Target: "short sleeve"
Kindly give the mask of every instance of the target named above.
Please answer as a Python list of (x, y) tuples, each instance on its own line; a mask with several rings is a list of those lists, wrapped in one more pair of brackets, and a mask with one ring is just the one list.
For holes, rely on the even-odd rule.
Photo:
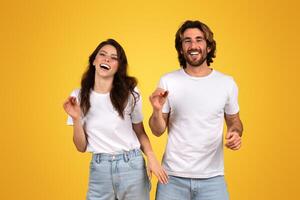
[(225, 107), (225, 113), (230, 115), (231, 114), (235, 114), (239, 112), (238, 97), (238, 87), (234, 80), (232, 78), (231, 80), (231, 86), (228, 95), (227, 101)]
[[(136, 102), (136, 103), (131, 113), (131, 119), (132, 123), (137, 124), (143, 121), (142, 106), (142, 98), (137, 87), (133, 90), (137, 93), (132, 94), (135, 96)], [(131, 101), (134, 101), (133, 96), (131, 96)]]
[[(81, 90), (77, 89), (75, 90), (73, 90), (70, 95), (70, 96), (75, 97), (76, 97), (77, 102), (79, 102), (79, 91)], [(67, 125), (73, 125), (73, 123), (72, 116), (71, 118), (68, 114), (67, 119), (67, 123), (66, 121)]]
[[(165, 113), (169, 113), (170, 111), (170, 106), (168, 96), (167, 99), (164, 105), (163, 104), (162, 112)], [(167, 84), (166, 83), (164, 79), (164, 77), (162, 77), (159, 82), (158, 87), (159, 88), (163, 89), (164, 90), (168, 90)]]

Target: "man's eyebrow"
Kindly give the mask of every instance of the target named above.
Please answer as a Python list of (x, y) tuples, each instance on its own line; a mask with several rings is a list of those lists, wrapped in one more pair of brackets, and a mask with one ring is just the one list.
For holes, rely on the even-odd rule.
[(182, 40), (192, 39), (191, 38), (191, 37), (183, 37)]
[[(196, 36), (195, 39), (204, 39), (204, 37), (202, 36)], [(183, 37), (182, 40), (193, 39), (190, 37)]]
[(202, 36), (197, 36), (196, 39), (204, 39), (204, 37)]

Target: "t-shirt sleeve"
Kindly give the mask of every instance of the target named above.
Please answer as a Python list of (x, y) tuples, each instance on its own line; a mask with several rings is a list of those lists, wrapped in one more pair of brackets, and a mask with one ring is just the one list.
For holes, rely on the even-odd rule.
[[(79, 89), (75, 89), (77, 90), (73, 90), (70, 95), (70, 96), (75, 97), (76, 97), (77, 102), (79, 102)], [(72, 116), (71, 118), (68, 114), (67, 117), (67, 123), (66, 121), (67, 125), (73, 125), (73, 123)]]
[[(136, 103), (132, 111), (131, 115), (131, 119), (132, 123), (137, 124), (143, 121), (142, 106), (142, 98), (137, 87), (134, 90), (137, 94), (134, 93), (136, 99)], [(131, 96), (132, 101), (134, 101), (133, 97)]]
[(228, 98), (225, 107), (225, 113), (230, 115), (231, 114), (235, 114), (239, 112), (238, 97), (238, 87), (234, 80), (232, 78), (231, 80), (231, 87), (229, 91)]
[[(167, 99), (164, 105), (163, 104), (162, 112), (165, 113), (169, 113), (170, 111), (170, 106), (168, 96)], [(159, 88), (166, 90), (168, 90), (166, 82), (164, 78), (165, 77), (162, 77), (159, 82), (158, 87)]]

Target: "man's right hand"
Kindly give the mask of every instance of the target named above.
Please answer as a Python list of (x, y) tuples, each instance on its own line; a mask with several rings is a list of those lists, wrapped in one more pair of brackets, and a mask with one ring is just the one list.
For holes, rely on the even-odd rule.
[(149, 98), (150, 101), (153, 108), (153, 110), (157, 111), (161, 111), (163, 106), (166, 101), (168, 95), (168, 91), (164, 90), (160, 88), (157, 88), (152, 94)]

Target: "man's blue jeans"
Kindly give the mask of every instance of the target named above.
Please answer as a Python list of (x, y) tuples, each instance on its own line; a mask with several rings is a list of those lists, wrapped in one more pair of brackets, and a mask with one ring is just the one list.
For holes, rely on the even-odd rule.
[(169, 184), (162, 184), (158, 183), (156, 194), (156, 200), (229, 200), (226, 183), (223, 176), (218, 176), (210, 178), (202, 179), (184, 178), (172, 176), (169, 176)]

